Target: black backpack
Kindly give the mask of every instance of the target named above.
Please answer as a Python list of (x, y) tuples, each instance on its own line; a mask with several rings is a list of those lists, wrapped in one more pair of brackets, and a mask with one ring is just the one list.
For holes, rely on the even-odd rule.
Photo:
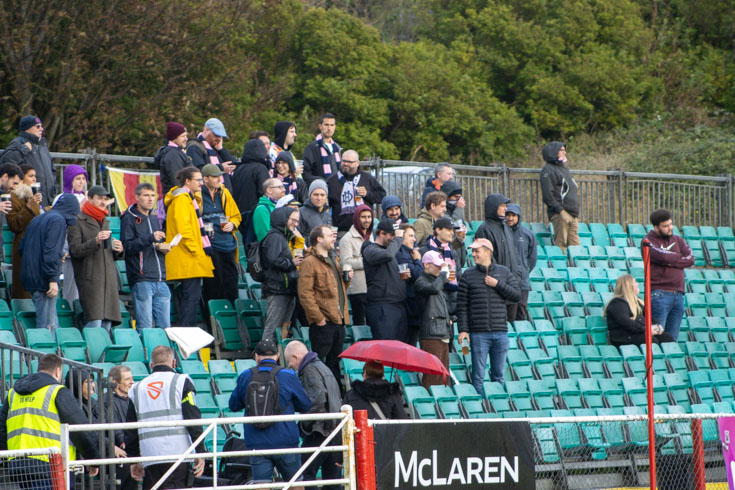
[(261, 243), (257, 241), (254, 241), (246, 245), (247, 271), (254, 280), (262, 283), (265, 278), (265, 270), (262, 262), (261, 247)]
[[(246, 392), (246, 412), (248, 416), (280, 415), (279, 384), (277, 378), (277, 373), (283, 368), (276, 366), (269, 370), (260, 370), (257, 366), (250, 369), (252, 376)], [(274, 422), (261, 422), (252, 424), (258, 429), (263, 430), (271, 426)]]

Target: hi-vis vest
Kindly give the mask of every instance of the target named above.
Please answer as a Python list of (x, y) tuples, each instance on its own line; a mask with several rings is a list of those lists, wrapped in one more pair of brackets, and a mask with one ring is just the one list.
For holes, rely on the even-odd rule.
[[(189, 376), (172, 372), (162, 371), (153, 373), (133, 386), (129, 393), (129, 397), (135, 407), (138, 421), (142, 422), (183, 420), (182, 401), (184, 386)], [(142, 428), (138, 429), (141, 456), (161, 456), (184, 452), (191, 444), (191, 439), (187, 427), (181, 427)], [(143, 463), (144, 466), (163, 462), (155, 462)], [(194, 404), (193, 393), (189, 393), (192, 398)]]
[[(9, 409), (6, 424), (8, 450), (14, 450), (56, 447), (61, 448), (61, 423), (55, 401), (59, 390), (64, 387), (59, 384), (51, 384), (43, 387), (31, 394), (25, 395), (18, 394), (13, 388), (9, 393)], [(69, 450), (68, 461), (76, 460), (76, 451), (73, 445), (69, 444)], [(30, 457), (49, 462), (48, 456), (39, 455)]]

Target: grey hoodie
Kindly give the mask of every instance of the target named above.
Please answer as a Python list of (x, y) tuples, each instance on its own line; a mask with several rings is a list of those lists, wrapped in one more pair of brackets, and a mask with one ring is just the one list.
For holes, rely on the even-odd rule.
[(507, 212), (511, 212), (518, 215), (519, 219), (517, 224), (511, 227), (522, 268), (522, 273), (520, 279), (520, 289), (523, 291), (530, 291), (530, 272), (535, 268), (537, 261), (537, 240), (533, 232), (521, 224), (522, 220), (521, 207), (517, 204), (511, 203), (507, 205)]
[(523, 268), (520, 260), (512, 231), (505, 221), (504, 217), (499, 217), (497, 213), (498, 208), (502, 203), (507, 203), (511, 200), (501, 194), (491, 194), (485, 200), (485, 220), (480, 226), (475, 234), (475, 238), (485, 238), (491, 241), (494, 247), (493, 256), (493, 262), (506, 267), (512, 271), (520, 280)]

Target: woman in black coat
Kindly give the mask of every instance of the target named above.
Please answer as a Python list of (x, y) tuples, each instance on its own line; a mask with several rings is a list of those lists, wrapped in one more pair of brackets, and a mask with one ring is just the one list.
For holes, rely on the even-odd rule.
[[(619, 277), (616, 282), (614, 297), (610, 300), (605, 309), (610, 340), (611, 344), (617, 347), (624, 345), (640, 345), (646, 343), (646, 329), (643, 303), (638, 296), (640, 289), (633, 276), (626, 274)], [(670, 334), (666, 333), (661, 325), (656, 323), (656, 319), (652, 319), (653, 343), (676, 342)]]
[[(402, 392), (398, 383), (391, 383), (384, 379), (384, 369), (382, 364), (372, 361), (365, 364), (363, 371), (363, 381), (352, 381), (352, 388), (345, 394), (344, 403), (352, 406), (353, 410), (367, 410), (369, 419), (407, 419), (408, 417), (404, 409)], [(379, 407), (379, 412), (375, 407)]]

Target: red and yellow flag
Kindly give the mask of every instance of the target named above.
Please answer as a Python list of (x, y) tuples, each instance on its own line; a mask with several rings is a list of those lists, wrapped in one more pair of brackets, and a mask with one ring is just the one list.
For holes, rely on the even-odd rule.
[(107, 167), (109, 177), (114, 196), (122, 214), (128, 207), (136, 202), (135, 193), (135, 189), (138, 184), (146, 182), (152, 184), (156, 189), (158, 199), (162, 198), (162, 190), (159, 173), (154, 171), (136, 171)]

